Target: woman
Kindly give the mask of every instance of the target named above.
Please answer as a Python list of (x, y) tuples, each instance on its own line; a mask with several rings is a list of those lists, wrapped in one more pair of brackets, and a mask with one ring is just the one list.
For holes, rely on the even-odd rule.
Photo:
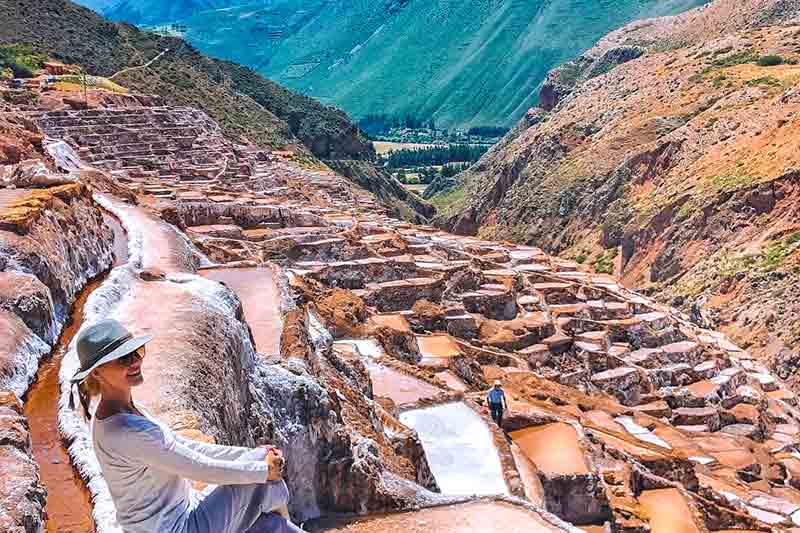
[[(81, 367), (71, 381), (79, 384), (79, 397), (87, 418), (93, 418), (89, 411), (91, 397), (100, 395), (92, 424), (92, 435), (95, 452), (116, 507), (118, 523), (125, 533), (286, 533), (302, 531), (287, 520), (288, 490), (282, 478), (283, 458), (280, 451), (272, 447), (253, 449), (200, 443), (177, 435), (134, 403), (130, 389), (143, 383), (141, 368), (149, 336), (135, 337), (117, 321), (105, 320), (81, 330), (76, 343)], [(192, 490), (187, 479), (218, 485), (204, 496)]]

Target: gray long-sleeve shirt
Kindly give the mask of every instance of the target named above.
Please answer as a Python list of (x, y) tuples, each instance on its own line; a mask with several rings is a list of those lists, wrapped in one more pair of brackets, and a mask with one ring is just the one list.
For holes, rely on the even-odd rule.
[(120, 413), (101, 420), (95, 419), (92, 425), (92, 435), (95, 452), (117, 510), (117, 521), (126, 533), (179, 533), (183, 528), (185, 518), (197, 499), (188, 479), (219, 485), (266, 483), (268, 473), (265, 450), (213, 445), (186, 439), (176, 434), (165, 425), (149, 417)]

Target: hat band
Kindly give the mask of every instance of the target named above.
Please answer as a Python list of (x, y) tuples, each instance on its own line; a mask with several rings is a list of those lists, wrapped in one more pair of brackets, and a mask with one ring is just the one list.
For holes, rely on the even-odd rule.
[(112, 352), (133, 338), (133, 336), (131, 333), (127, 333), (125, 336), (113, 341), (105, 346), (100, 350), (96, 354), (96, 356), (92, 362), (85, 368), (81, 368), (80, 371), (84, 371), (90, 368), (104, 357)]

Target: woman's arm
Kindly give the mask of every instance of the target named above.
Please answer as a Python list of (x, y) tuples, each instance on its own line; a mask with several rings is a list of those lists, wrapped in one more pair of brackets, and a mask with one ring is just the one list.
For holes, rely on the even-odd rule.
[(165, 432), (159, 425), (148, 421), (126, 429), (115, 444), (116, 452), (149, 466), (181, 477), (212, 484), (221, 485), (266, 483), (269, 471), (266, 461), (235, 461), (218, 459), (204, 455), (185, 445), (170, 432)]
[(263, 461), (266, 457), (266, 450), (254, 449), (244, 447), (228, 446), (220, 445), (198, 441), (185, 437), (173, 431), (155, 418), (149, 411), (142, 407), (137, 407), (146, 419), (161, 427), (163, 431), (170, 433), (180, 442), (189, 448), (208, 457), (224, 460), (237, 461), (247, 460), (250, 461)]
[(243, 447), (227, 446), (203, 442), (187, 438), (175, 433), (174, 435), (176, 440), (188, 448), (201, 454), (211, 458), (230, 461), (240, 461), (244, 460), (253, 461), (264, 461), (266, 457), (266, 450), (259, 448), (255, 449)]

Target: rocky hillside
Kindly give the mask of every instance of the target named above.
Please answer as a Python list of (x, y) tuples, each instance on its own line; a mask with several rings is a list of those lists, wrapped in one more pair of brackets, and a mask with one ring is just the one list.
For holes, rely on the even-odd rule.
[(265, 146), (281, 146), (301, 140), (318, 158), (371, 159), (373, 152), (371, 145), (362, 138), (343, 112), (322, 105), (313, 99), (295, 94), (243, 67), (232, 63), (208, 58), (181, 40), (139, 31), (131, 26), (110, 23), (91, 11), (64, 0), (11, 0), (0, 3), (0, 15), (4, 23), (0, 27), (0, 43), (28, 43), (53, 57), (83, 66), (91, 74), (109, 76), (128, 67), (144, 64), (165, 50), (170, 50), (150, 68), (134, 70), (116, 77), (114, 81), (139, 92), (161, 94), (170, 104), (202, 107), (219, 122), (231, 137)]
[(102, 11), (111, 18), (138, 24), (178, 22), (187, 27), (186, 39), (204, 52), (249, 66), (288, 87), (338, 105), (357, 118), (370, 113), (410, 114), (448, 126), (513, 125), (537, 99), (537, 88), (550, 68), (576, 56), (609, 31), (640, 17), (675, 13), (702, 4), (704, 0), (625, 0), (609, 1), (573, 0), (556, 2), (545, 0), (467, 0), (460, 2), (440, 0), (370, 0), (357, 2), (337, 0), (281, 0), (266, 2), (231, 0), (185, 0), (177, 3), (160, 0), (119, 0)]
[[(397, 207), (396, 213), (406, 213), (412, 218), (427, 217), (432, 213), (430, 205), (401, 191), (399, 195), (392, 193), (400, 188), (390, 176), (377, 172), (370, 162), (375, 158), (374, 148), (342, 111), (291, 91), (240, 65), (207, 57), (182, 40), (141, 31), (129, 25), (111, 23), (90, 10), (64, 0), (11, 0), (0, 3), (0, 43), (25, 43), (53, 58), (83, 66), (89, 74), (114, 77), (115, 82), (136, 92), (161, 95), (166, 104), (201, 108), (219, 123), (228, 137), (243, 144), (274, 148), (289, 148), (302, 156), (312, 156), (325, 161), (359, 161), (351, 166), (365, 171), (350, 176), (353, 181), (374, 191)], [(146, 64), (155, 59), (148, 68), (130, 68)]]
[(543, 108), (532, 108), (514, 131), (460, 179), (460, 186), (433, 199), (442, 209), (439, 221), (457, 232), (538, 244), (606, 272), (617, 271), (630, 285), (641, 287), (692, 314), (694, 320), (722, 328), (755, 353), (769, 358), (784, 378), (796, 372), (800, 337), (799, 318), (800, 242), (800, 165), (798, 124), (800, 107), (800, 2), (777, 0), (720, 0), (677, 17), (637, 22), (609, 35), (581, 57), (552, 72), (542, 90)]

